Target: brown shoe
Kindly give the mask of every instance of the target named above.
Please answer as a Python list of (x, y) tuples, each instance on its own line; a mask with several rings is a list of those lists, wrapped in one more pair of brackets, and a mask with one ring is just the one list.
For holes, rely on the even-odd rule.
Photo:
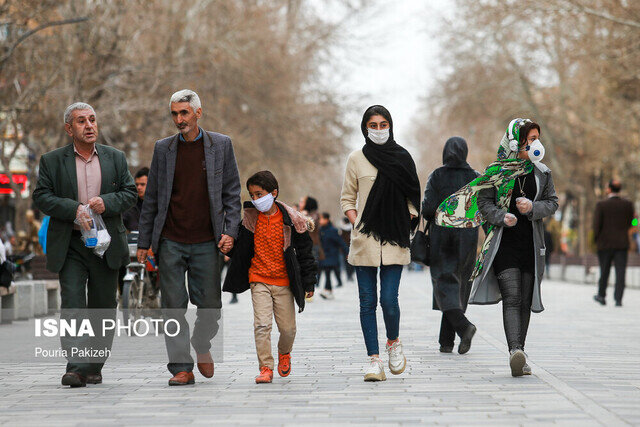
[(61, 384), (65, 386), (69, 386), (73, 388), (78, 387), (86, 387), (86, 378), (78, 373), (72, 372), (68, 372), (63, 375), (61, 380)]
[(170, 386), (178, 386), (183, 385), (194, 384), (195, 382), (194, 376), (193, 372), (182, 371), (178, 373), (168, 381)]
[(210, 352), (202, 354), (197, 354), (197, 366), (199, 371), (204, 377), (208, 378), (212, 378), (214, 374), (214, 362)]
[(88, 374), (86, 377), (86, 383), (91, 384), (101, 384), (102, 382), (102, 375), (100, 374)]

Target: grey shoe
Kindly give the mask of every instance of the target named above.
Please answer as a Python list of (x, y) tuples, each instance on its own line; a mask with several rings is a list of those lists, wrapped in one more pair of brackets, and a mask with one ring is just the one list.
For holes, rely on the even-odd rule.
[(526, 358), (525, 354), (522, 350), (518, 349), (514, 349), (510, 351), (509, 365), (510, 363), (511, 373), (513, 377), (518, 377), (523, 375), (523, 368), (526, 363)]
[(524, 367), (523, 365), (522, 371), (523, 375), (532, 375), (531, 367), (525, 362)]

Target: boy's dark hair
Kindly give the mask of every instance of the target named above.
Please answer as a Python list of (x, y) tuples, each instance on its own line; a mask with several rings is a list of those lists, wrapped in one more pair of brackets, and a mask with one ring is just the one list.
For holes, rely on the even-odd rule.
[(518, 140), (519, 145), (522, 145), (527, 139), (528, 135), (532, 129), (537, 129), (540, 134), (541, 132), (540, 126), (537, 123), (533, 122), (527, 122), (519, 128), (519, 142)]
[(321, 215), (322, 218), (328, 220), (330, 220), (330, 214), (327, 212), (323, 212)]
[(608, 185), (610, 190), (614, 193), (618, 193), (620, 192), (622, 188), (622, 184), (619, 180), (615, 179), (611, 179)]
[(148, 177), (150, 171), (148, 167), (143, 167), (137, 171), (134, 177), (134, 179), (137, 179), (146, 176)]
[(258, 186), (270, 193), (275, 190), (279, 190), (279, 185), (277, 180), (271, 171), (266, 170), (264, 171), (260, 171), (256, 173), (249, 178), (246, 183), (247, 191), (249, 188), (249, 186)]

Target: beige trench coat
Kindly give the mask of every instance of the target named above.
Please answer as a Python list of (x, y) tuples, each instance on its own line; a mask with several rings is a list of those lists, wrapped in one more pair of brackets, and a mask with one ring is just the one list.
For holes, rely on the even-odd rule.
[[(364, 207), (377, 175), (378, 171), (366, 158), (361, 149), (352, 152), (348, 158), (341, 196), (341, 209), (345, 213), (350, 210), (356, 210), (357, 214), (356, 224), (359, 224)], [(351, 232), (351, 240), (348, 261), (352, 266), (369, 266), (378, 267), (382, 265), (406, 265), (410, 263), (410, 249), (388, 244), (382, 244), (371, 237), (360, 233), (356, 227)], [(411, 203), (407, 201), (410, 215), (418, 216), (418, 211)]]

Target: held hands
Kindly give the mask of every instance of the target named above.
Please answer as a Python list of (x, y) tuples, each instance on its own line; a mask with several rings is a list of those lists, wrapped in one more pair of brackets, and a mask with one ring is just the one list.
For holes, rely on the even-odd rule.
[(530, 212), (531, 212), (533, 206), (532, 201), (527, 198), (523, 197), (518, 197), (516, 200), (516, 206), (519, 212), (524, 215), (529, 213)]
[(514, 215), (510, 213), (507, 213), (504, 218), (504, 222), (507, 227), (512, 227), (516, 225), (517, 221), (517, 217)]
[(223, 254), (228, 254), (231, 250), (233, 248), (234, 242), (234, 238), (230, 236), (224, 234), (223, 233), (219, 242), (218, 247)]
[(140, 249), (140, 247), (137, 251), (137, 259), (139, 263), (143, 264), (146, 262), (148, 253), (148, 249)]

